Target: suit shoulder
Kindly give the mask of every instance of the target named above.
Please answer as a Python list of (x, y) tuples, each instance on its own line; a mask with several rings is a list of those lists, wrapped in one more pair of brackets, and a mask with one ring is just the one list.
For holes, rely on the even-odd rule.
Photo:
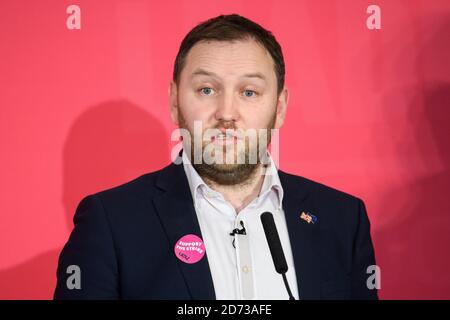
[(288, 188), (291, 188), (300, 190), (304, 189), (311, 195), (312, 195), (323, 200), (329, 200), (343, 202), (350, 202), (354, 203), (362, 200), (354, 195), (348, 193), (316, 181), (309, 179), (305, 177), (289, 173), (279, 170), (280, 179), (285, 181)]
[(134, 201), (140, 198), (145, 198), (152, 195), (155, 189), (155, 184), (157, 179), (160, 174), (164, 169), (164, 168), (155, 171), (143, 174), (133, 179), (116, 186), (94, 193), (92, 196), (99, 198), (103, 203), (110, 203), (112, 204), (120, 202)]
[(295, 194), (298, 190), (307, 194), (308, 203), (312, 210), (316, 210), (316, 214), (320, 215), (321, 225), (326, 226), (330, 229), (343, 236), (351, 234), (355, 234), (360, 219), (360, 215), (364, 206), (364, 202), (359, 198), (346, 192), (337, 189), (301, 176), (291, 174), (282, 172), (279, 177), (285, 181), (286, 186), (291, 194)]

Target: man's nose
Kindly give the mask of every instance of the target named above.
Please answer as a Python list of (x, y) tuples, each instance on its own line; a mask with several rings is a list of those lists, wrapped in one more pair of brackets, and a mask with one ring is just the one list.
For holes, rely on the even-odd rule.
[(219, 99), (217, 109), (215, 115), (217, 121), (236, 121), (239, 119), (239, 115), (238, 102), (233, 94), (230, 92), (222, 95)]

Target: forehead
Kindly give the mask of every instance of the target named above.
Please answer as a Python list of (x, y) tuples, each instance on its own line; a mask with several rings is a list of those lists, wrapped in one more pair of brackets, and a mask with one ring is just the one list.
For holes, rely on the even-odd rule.
[(226, 41), (202, 41), (193, 46), (187, 55), (181, 77), (191, 77), (196, 74), (198, 70), (205, 70), (221, 77), (227, 77), (240, 76), (251, 73), (255, 74), (259, 73), (269, 80), (276, 78), (273, 59), (267, 50), (253, 39), (246, 40)]

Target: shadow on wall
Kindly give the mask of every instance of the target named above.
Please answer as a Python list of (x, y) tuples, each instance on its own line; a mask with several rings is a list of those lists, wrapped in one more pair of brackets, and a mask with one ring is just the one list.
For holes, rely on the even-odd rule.
[[(169, 143), (165, 129), (159, 121), (143, 109), (127, 101), (109, 101), (89, 108), (76, 119), (70, 130), (65, 143), (63, 153), (63, 194), (62, 198), (69, 232), (73, 227), (72, 219), (78, 202), (87, 195), (128, 181), (148, 172), (158, 170), (170, 162)], [(43, 253), (15, 267), (0, 271), (0, 299), (52, 299), (56, 282), (56, 270), (58, 257), (62, 247)]]
[[(385, 94), (381, 106), (388, 121), (393, 112), (404, 106), (406, 119), (397, 119), (401, 123), (396, 127), (396, 122), (390, 119), (392, 132), (383, 138), (374, 136), (373, 140), (379, 144), (383, 143), (384, 138), (394, 142), (395, 151), (407, 181), (400, 187), (383, 190), (377, 210), (380, 215), (383, 225), (374, 235), (378, 263), (381, 268), (381, 286), (380, 297), (384, 299), (450, 299), (450, 197), (448, 193), (450, 189), (450, 151), (449, 147), (450, 125), (450, 42), (444, 41), (450, 33), (449, 16), (445, 17), (433, 17), (426, 22), (419, 35), (426, 39), (425, 44), (416, 57), (413, 65), (421, 81), (414, 83), (399, 83), (398, 87)], [(401, 73), (406, 66), (401, 57), (406, 57), (407, 51), (403, 53), (389, 65), (393, 72)], [(440, 164), (440, 170), (430, 167), (430, 160), (437, 157)], [(425, 173), (418, 176), (418, 166), (423, 167)]]

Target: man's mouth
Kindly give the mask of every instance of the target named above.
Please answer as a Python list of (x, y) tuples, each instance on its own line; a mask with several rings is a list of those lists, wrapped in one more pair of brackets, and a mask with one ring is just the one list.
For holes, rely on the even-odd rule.
[(237, 142), (238, 138), (236, 135), (231, 132), (221, 132), (211, 137), (211, 141), (215, 143), (220, 145), (224, 145)]

